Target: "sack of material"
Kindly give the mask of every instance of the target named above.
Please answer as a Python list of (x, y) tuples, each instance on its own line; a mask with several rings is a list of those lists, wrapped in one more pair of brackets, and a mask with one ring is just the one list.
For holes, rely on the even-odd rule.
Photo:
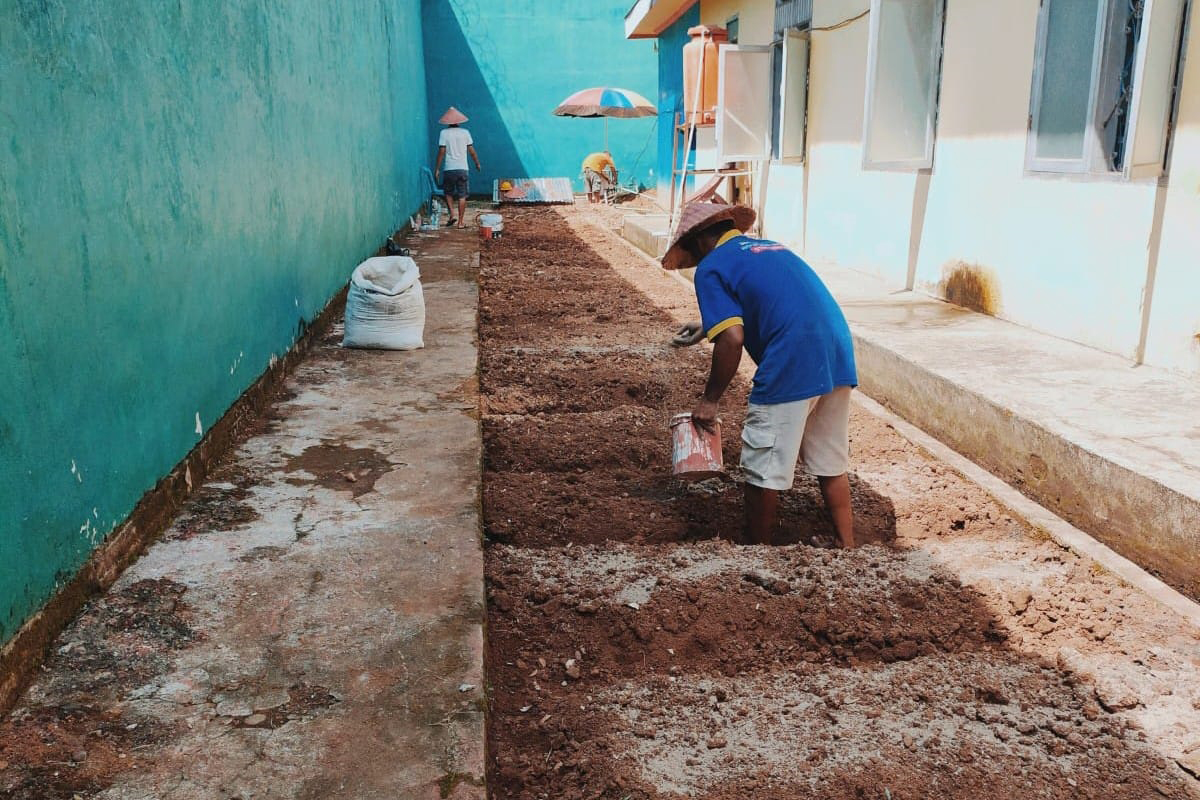
[(422, 348), (425, 311), (418, 267), (411, 257), (404, 256), (373, 257), (360, 264), (353, 272), (347, 298), (343, 347), (406, 350)]

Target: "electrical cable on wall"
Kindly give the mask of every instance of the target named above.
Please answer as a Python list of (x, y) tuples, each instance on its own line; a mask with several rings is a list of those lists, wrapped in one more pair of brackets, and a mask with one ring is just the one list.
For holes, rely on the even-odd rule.
[(811, 32), (826, 32), (835, 31), (848, 26), (853, 23), (865, 17), (870, 14), (870, 7), (859, 14), (832, 25), (808, 29)]

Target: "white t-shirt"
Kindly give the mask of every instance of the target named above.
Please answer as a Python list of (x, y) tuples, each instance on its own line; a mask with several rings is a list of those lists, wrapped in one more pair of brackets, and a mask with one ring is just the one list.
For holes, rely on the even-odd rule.
[(465, 128), (447, 127), (440, 132), (439, 141), (439, 147), (446, 147), (446, 152), (443, 166), (444, 170), (468, 170), (468, 157), (467, 146), (474, 144), (471, 135)]

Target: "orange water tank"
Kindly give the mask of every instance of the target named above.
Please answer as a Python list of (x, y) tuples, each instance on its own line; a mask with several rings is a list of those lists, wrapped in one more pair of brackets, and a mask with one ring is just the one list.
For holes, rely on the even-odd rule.
[(696, 124), (709, 124), (714, 122), (718, 93), (718, 47), (728, 43), (728, 32), (724, 28), (699, 25), (687, 30), (691, 40), (683, 47), (683, 75), (685, 122), (692, 121)]

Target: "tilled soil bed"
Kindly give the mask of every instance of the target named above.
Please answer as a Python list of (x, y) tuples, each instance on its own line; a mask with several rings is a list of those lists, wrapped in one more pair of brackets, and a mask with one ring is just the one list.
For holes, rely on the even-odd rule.
[(815, 482), (802, 473), (784, 500), (776, 547), (740, 547), (741, 493), (736, 465), (747, 384), (740, 379), (721, 404), (728, 478), (687, 485), (670, 480), (669, 417), (691, 408), (707, 374), (708, 349), (673, 350), (667, 343), (685, 289), (661, 276), (577, 211), (518, 210), (506, 212), (506, 238), (486, 244), (481, 259), (480, 357), (485, 452), (483, 502), (488, 587), (489, 785), (495, 798), (707, 798), (1110, 798), (1195, 797), (1197, 784), (1188, 769), (1200, 761), (1200, 651), (1195, 633), (1151, 602), (1041, 536), (984, 492), (900, 437), (884, 420), (856, 409), (852, 418), (856, 525), (863, 547), (836, 551)]

